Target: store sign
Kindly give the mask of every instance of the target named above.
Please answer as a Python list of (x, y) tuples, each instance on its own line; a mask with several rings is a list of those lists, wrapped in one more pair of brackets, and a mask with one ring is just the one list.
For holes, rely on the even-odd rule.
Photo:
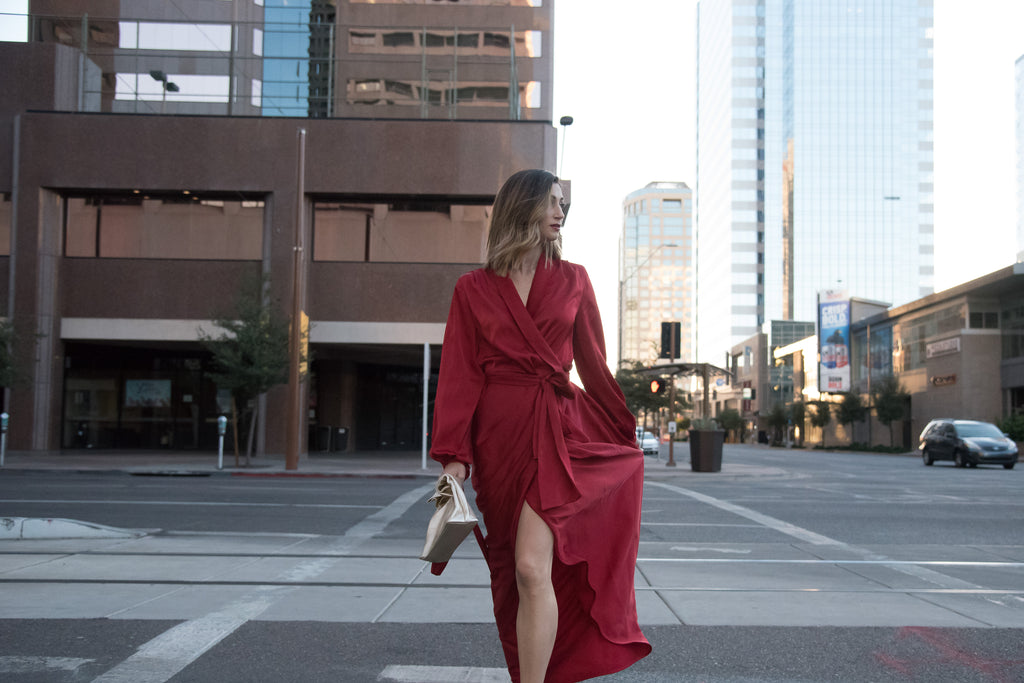
[(948, 386), (956, 383), (956, 374), (949, 374), (951, 375), (937, 376), (933, 376), (930, 380), (931, 384), (936, 387)]
[(926, 356), (928, 359), (960, 352), (961, 350), (961, 340), (959, 336), (931, 343), (926, 345)]

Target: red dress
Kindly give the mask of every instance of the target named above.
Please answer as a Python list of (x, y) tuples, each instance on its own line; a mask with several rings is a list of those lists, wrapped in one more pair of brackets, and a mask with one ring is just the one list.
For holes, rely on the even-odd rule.
[[(635, 446), (635, 420), (606, 364), (603, 332), (592, 286), (583, 267), (556, 259), (547, 265), (541, 257), (525, 307), (511, 279), (482, 268), (462, 276), (456, 285), (445, 333), (436, 399), (431, 456), (443, 464), (456, 460), (472, 465), (472, 483), (484, 522), (495, 616), (512, 681), (519, 681), (516, 624), (518, 597), (514, 567), (515, 537), (522, 505), (527, 501), (553, 531), (555, 557), (552, 577), (559, 610), (556, 639), (546, 679), (549, 683), (569, 683), (620, 671), (652, 650), (637, 624), (634, 584), (643, 482), (643, 455)], [(570, 383), (568, 373), (574, 360), (586, 392)]]

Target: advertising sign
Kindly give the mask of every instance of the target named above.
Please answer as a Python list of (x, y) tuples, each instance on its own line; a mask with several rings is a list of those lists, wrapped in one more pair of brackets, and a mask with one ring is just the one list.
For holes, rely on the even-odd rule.
[(823, 290), (818, 296), (819, 392), (848, 392), (851, 386), (850, 359), (850, 302), (845, 290)]

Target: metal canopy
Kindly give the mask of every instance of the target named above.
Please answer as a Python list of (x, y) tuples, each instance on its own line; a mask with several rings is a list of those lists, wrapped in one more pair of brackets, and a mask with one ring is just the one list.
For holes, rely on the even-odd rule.
[(708, 377), (716, 375), (732, 376), (732, 372), (708, 363), (665, 363), (655, 365), (640, 371), (640, 374), (651, 375), (686, 376), (694, 376), (699, 375), (703, 377)]

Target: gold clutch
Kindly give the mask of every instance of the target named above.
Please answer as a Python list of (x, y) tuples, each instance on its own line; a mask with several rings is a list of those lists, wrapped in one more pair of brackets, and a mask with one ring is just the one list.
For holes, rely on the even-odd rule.
[(437, 482), (435, 494), (428, 500), (435, 503), (436, 509), (428, 525), (425, 544), (420, 559), (433, 563), (443, 563), (448, 561), (456, 549), (477, 525), (477, 519), (469, 505), (462, 487), (452, 475), (442, 474)]

